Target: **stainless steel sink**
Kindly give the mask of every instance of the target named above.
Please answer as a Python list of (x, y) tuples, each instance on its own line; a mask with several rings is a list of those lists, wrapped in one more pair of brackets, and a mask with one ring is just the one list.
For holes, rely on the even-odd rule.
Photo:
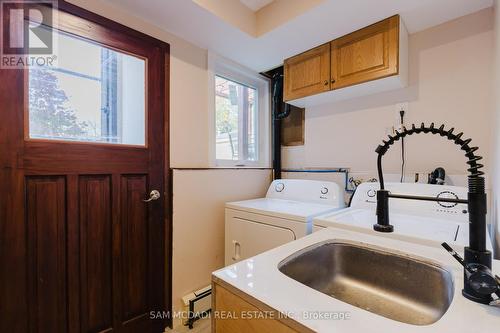
[(423, 259), (395, 253), (387, 249), (369, 246), (352, 242), (327, 241), (310, 246), (283, 260), (278, 267), (281, 272), (291, 278), (316, 290), (342, 301), (371, 312), (398, 321), (415, 325), (429, 325), (439, 320), (444, 314), (452, 302), (454, 291), (454, 285), (451, 273), (434, 263)]

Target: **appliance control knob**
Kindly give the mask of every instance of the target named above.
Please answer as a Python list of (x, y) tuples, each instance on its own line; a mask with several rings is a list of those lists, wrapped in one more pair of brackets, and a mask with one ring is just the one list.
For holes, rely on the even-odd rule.
[(376, 196), (376, 191), (373, 189), (369, 189), (367, 192), (367, 196), (372, 198)]
[[(455, 199), (459, 199), (458, 195), (453, 192), (449, 191), (443, 191), (439, 193), (436, 198), (438, 199), (440, 198)], [(437, 202), (441, 207), (446, 208), (453, 208), (457, 206), (458, 205), (457, 203), (441, 202)]]
[(327, 187), (323, 187), (321, 190), (321, 194), (325, 194), (324, 195), (328, 193), (329, 191)]
[(284, 185), (283, 183), (277, 183), (275, 186), (275, 191), (277, 192), (281, 192), (283, 191), (285, 186)]

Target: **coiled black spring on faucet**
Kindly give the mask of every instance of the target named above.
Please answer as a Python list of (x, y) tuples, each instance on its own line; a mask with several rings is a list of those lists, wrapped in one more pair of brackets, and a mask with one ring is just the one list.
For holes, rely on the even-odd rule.
[(484, 166), (478, 163), (483, 158), (474, 154), (480, 148), (476, 147), (470, 147), (469, 145), (472, 140), (470, 138), (462, 140), (463, 132), (454, 135), (454, 129), (453, 127), (446, 131), (444, 123), (437, 129), (433, 123), (427, 128), (423, 122), (418, 128), (414, 123), (409, 130), (404, 125), (401, 131), (396, 130), (394, 136), (389, 135), (387, 141), (383, 139), (383, 144), (378, 146), (376, 150), (378, 154), (378, 158), (377, 162), (378, 166), (378, 173), (381, 189), (384, 189), (384, 182), (381, 161), (382, 163), (382, 156), (386, 153), (390, 146), (400, 139), (413, 134), (425, 133), (438, 134), (442, 137), (445, 137), (460, 146), (461, 150), (465, 151), (465, 155), (468, 159), (467, 164), (470, 166), (467, 170), (469, 173), (468, 177), (469, 181), (469, 190), (475, 192), (480, 191), (484, 191), (484, 177), (482, 181), (480, 180), (485, 173), (481, 170)]

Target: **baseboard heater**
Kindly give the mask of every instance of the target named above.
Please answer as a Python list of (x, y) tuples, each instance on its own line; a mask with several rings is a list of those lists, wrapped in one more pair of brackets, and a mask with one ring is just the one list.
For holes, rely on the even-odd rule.
[(188, 314), (187, 319), (184, 325), (192, 329), (194, 322), (206, 316), (210, 313), (211, 310), (212, 288), (210, 284), (209, 286), (202, 288), (184, 296), (182, 299)]

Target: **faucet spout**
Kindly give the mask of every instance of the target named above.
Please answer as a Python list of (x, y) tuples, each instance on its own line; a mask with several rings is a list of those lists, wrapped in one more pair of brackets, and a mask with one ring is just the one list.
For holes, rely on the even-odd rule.
[[(376, 151), (378, 155), (377, 166), (380, 185), (380, 189), (377, 193), (377, 223), (373, 226), (375, 231), (382, 232), (391, 232), (395, 229), (389, 222), (389, 198), (436, 201), (444, 201), (443, 199), (396, 194), (391, 193), (385, 189), (382, 167), (382, 158), (393, 143), (408, 135), (424, 133), (437, 134), (450, 140), (459, 145), (461, 150), (465, 151), (465, 155), (468, 159), (468, 199), (444, 199), (449, 202), (467, 204), (469, 213), (469, 246), (464, 249), (464, 260), (467, 267), (472, 267), (481, 272), (481, 276), (487, 276), (486, 281), (495, 281), (491, 274), (492, 258), (491, 252), (486, 249), (486, 212), (487, 214), (484, 172), (480, 171), (483, 165), (478, 163), (483, 157), (475, 155), (479, 147), (469, 147), (471, 139), (462, 139), (463, 133), (454, 134), (454, 127), (446, 131), (443, 124), (437, 129), (432, 122), (428, 128), (422, 123), (420, 127), (413, 125), (409, 130), (404, 126), (401, 132), (397, 131), (394, 136), (389, 136), (387, 141), (377, 147)], [(485, 291), (489, 288), (477, 288), (477, 274), (472, 274), (464, 268), (464, 288), (462, 292), (465, 297), (478, 303), (489, 304), (493, 301), (491, 294)]]

